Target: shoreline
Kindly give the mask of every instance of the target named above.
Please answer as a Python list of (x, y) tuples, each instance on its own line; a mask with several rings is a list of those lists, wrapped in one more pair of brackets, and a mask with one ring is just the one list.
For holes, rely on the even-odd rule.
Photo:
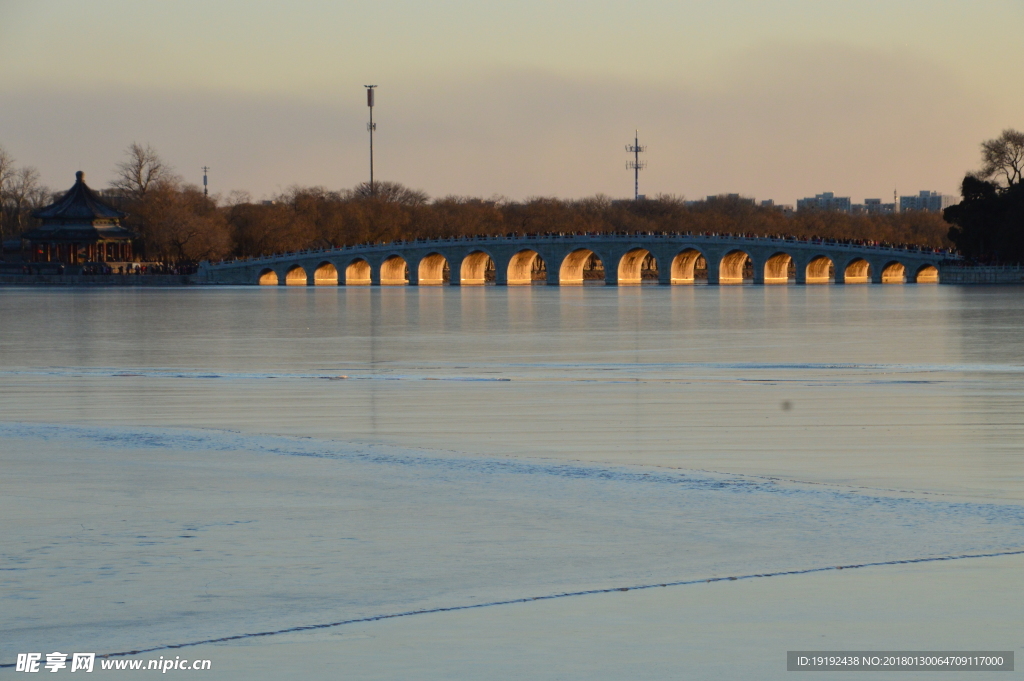
[(104, 275), (12, 274), (0, 275), (0, 287), (9, 286), (52, 286), (75, 287), (118, 286), (191, 286), (199, 283), (194, 279), (195, 275), (178, 275), (156, 274), (135, 275), (119, 274)]

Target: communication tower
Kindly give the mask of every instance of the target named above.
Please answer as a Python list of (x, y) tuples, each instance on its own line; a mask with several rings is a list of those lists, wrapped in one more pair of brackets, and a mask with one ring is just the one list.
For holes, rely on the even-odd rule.
[(207, 175), (210, 168), (206, 166), (204, 166), (201, 168), (204, 174), (203, 177), (204, 197), (208, 195), (208, 179)]
[(370, 192), (371, 196), (375, 196), (373, 155), (373, 134), (376, 128), (373, 118), (373, 109), (375, 102), (374, 96), (376, 85), (365, 85), (367, 92), (367, 103), (370, 110), (370, 119), (367, 128), (370, 138)]
[(640, 161), (639, 154), (645, 152), (647, 147), (639, 145), (638, 136), (638, 130), (635, 134), (634, 145), (626, 145), (626, 151), (634, 155), (634, 160), (626, 164), (626, 168), (634, 170), (635, 188), (635, 200), (640, 200), (639, 187), (639, 171), (647, 167), (647, 161)]

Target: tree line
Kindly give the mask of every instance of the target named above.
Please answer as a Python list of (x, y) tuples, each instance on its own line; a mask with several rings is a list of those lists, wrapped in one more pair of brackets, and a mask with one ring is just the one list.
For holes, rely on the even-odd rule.
[[(937, 213), (913, 212), (890, 215), (853, 215), (835, 212), (787, 213), (778, 208), (758, 206), (747, 200), (723, 196), (692, 204), (678, 196), (662, 195), (643, 201), (614, 201), (603, 195), (573, 200), (539, 197), (521, 201), (458, 196), (434, 197), (394, 182), (377, 182), (343, 190), (294, 186), (268, 200), (254, 201), (246, 193), (234, 192), (226, 196), (205, 196), (201, 188), (183, 181), (151, 147), (133, 143), (116, 169), (116, 178), (106, 199), (129, 214), (124, 224), (139, 235), (135, 251), (147, 260), (177, 264), (355, 244), (456, 236), (554, 233), (679, 232), (820, 237), (866, 242), (950, 247), (949, 224)], [(4, 185), (4, 238), (10, 239), (31, 228), (30, 212), (53, 199), (49, 191), (37, 184), (28, 199), (16, 168)]]

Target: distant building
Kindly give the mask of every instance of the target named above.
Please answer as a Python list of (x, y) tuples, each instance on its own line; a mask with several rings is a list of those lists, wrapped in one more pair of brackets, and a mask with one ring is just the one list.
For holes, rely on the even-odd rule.
[(728, 194), (722, 194), (711, 196), (707, 196), (706, 200), (708, 203), (729, 201), (730, 202), (747, 203), (745, 204), (754, 205), (756, 203), (754, 198), (743, 197), (737, 193), (730, 193)]
[(737, 193), (728, 193), (730, 194), (708, 195), (705, 199), (699, 200), (690, 200), (684, 201), (684, 205), (690, 207), (698, 207), (711, 204), (734, 203), (740, 203), (752, 205), (756, 205), (756, 201), (754, 198), (744, 197)]
[(937, 192), (929, 191), (920, 191), (918, 195), (914, 196), (900, 196), (899, 212), (917, 211), (940, 212), (947, 207), (959, 203), (955, 196), (948, 195), (944, 195)]
[(761, 200), (759, 204), (761, 208), (772, 209), (782, 212), (785, 216), (791, 216), (794, 212), (794, 207), (789, 204), (777, 204), (771, 199)]
[(897, 212), (895, 203), (882, 203), (882, 199), (876, 198), (869, 198), (862, 204), (852, 204), (850, 213), (860, 215), (890, 215)]
[(837, 197), (831, 191), (806, 198), (797, 200), (797, 212), (806, 212), (827, 211), (849, 213), (851, 212), (851, 199), (848, 197)]
[(91, 262), (124, 262), (132, 259), (132, 241), (134, 234), (119, 224), (126, 214), (103, 202), (98, 195), (85, 184), (83, 171), (76, 172), (76, 183), (64, 196), (48, 206), (34, 212), (32, 216), (42, 221), (40, 226), (21, 236), (31, 243), (32, 262), (58, 262), (70, 265), (76, 265)]

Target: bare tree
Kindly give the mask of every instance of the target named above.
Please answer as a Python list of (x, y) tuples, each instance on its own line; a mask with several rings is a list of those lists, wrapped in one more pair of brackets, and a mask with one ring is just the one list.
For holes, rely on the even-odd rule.
[(430, 197), (425, 192), (411, 189), (397, 182), (374, 182), (372, 190), (369, 183), (362, 183), (350, 192), (354, 198), (367, 199), (373, 198), (388, 203), (394, 203), (407, 206), (418, 206), (426, 204)]
[(144, 147), (134, 141), (126, 151), (126, 160), (117, 165), (117, 177), (113, 184), (129, 201), (142, 201), (148, 192), (156, 185), (163, 181), (169, 180), (172, 176), (171, 169), (165, 165), (154, 149), (148, 145)]
[(19, 235), (27, 230), (30, 213), (47, 193), (39, 184), (39, 173), (35, 168), (28, 166), (13, 170), (7, 184), (6, 199), (9, 227), (12, 234)]
[(1011, 129), (1005, 129), (999, 138), (982, 142), (983, 166), (979, 174), (982, 179), (1004, 179), (1008, 186), (1021, 183), (1024, 170), (1024, 133)]
[(15, 159), (4, 149), (0, 146), (0, 196), (2, 196), (7, 187), (10, 177), (13, 172)]
[(226, 220), (223, 213), (217, 210), (215, 203), (203, 194), (199, 188), (191, 185), (175, 187), (165, 183), (152, 192), (146, 207), (149, 213), (147, 241), (147, 254), (158, 257), (164, 262), (197, 262), (202, 259), (219, 258), (227, 253), (231, 246)]
[(8, 204), (8, 192), (11, 179), (14, 169), (14, 158), (0, 146), (0, 243), (8, 237), (10, 218)]

